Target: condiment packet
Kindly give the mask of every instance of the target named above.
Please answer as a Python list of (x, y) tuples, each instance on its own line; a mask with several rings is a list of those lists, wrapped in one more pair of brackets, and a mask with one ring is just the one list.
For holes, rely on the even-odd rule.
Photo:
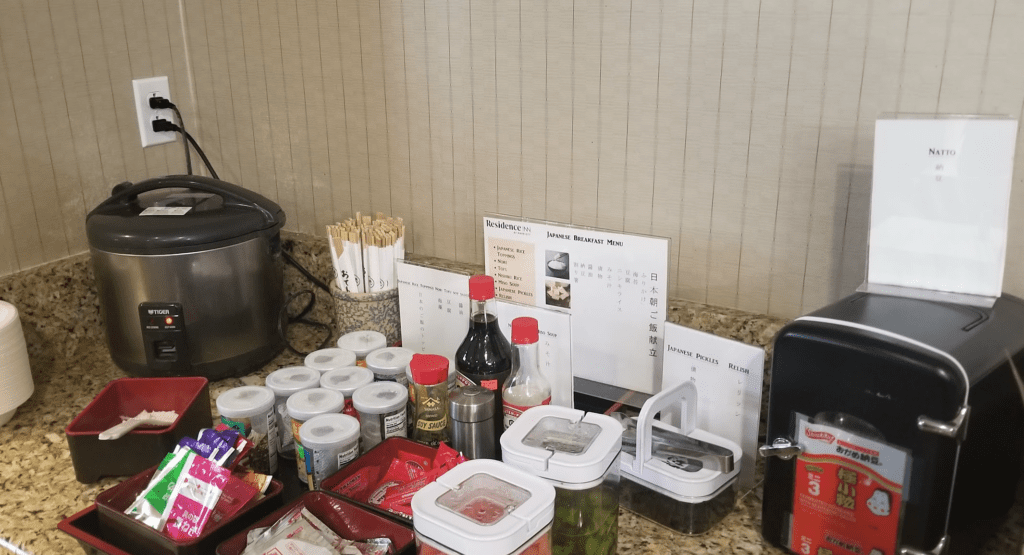
[(271, 552), (276, 543), (283, 539), (294, 539), (302, 541), (331, 550), (332, 555), (340, 555), (340, 549), (335, 547), (345, 541), (311, 513), (303, 505), (298, 505), (280, 518), (277, 522), (255, 534), (251, 531), (247, 538), (247, 546), (242, 555), (263, 555)]
[(392, 462), (387, 470), (367, 497), (365, 502), (378, 507), (386, 496), (389, 489), (403, 485), (426, 474), (432, 465), (431, 459), (401, 451)]
[(237, 477), (258, 490), (259, 494), (265, 494), (271, 483), (273, 477), (271, 475), (261, 474), (250, 470), (246, 470), (239, 474), (233, 474)]
[(230, 472), (210, 460), (194, 454), (190, 454), (186, 469), (181, 473), (169, 500), (169, 507), (164, 516), (162, 524), (166, 523), (166, 534), (174, 540), (182, 541), (196, 538), (200, 536), (230, 477)]
[(366, 466), (355, 471), (347, 478), (332, 488), (332, 491), (346, 497), (362, 502), (366, 502), (374, 484), (376, 484), (380, 475), (381, 468)]
[(195, 456), (189, 449), (182, 449), (166, 455), (147, 486), (124, 512), (146, 525), (159, 530), (162, 526), (162, 518), (168, 506), (168, 501), (181, 473), (184, 469), (190, 456)]
[(257, 488), (240, 477), (234, 475), (230, 475), (217, 502), (210, 517), (210, 523), (217, 524), (231, 518), (243, 509), (249, 503), (262, 493)]

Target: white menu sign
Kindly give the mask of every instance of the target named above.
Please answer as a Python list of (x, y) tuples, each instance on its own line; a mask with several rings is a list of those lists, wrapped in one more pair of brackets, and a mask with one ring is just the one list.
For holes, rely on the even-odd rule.
[[(724, 338), (668, 322), (665, 334), (665, 353), (663, 388), (668, 388), (684, 381), (692, 381), (696, 386), (698, 394), (696, 427), (739, 444), (743, 451), (739, 482), (742, 487), (752, 487), (755, 482), (754, 474), (765, 355), (763, 348)], [(680, 423), (677, 410), (666, 420), (677, 427)]]
[(1005, 257), (1009, 201), (1018, 121), (1010, 119), (950, 118), (946, 119), (880, 119), (876, 122), (867, 282), (874, 284), (992, 297), (1001, 295)]
[[(399, 292), (399, 304), (403, 346), (416, 352), (440, 354), (454, 361), (456, 351), (467, 334), (470, 316), (470, 300), (468, 296), (468, 276), (415, 264), (399, 259), (396, 266)], [(538, 322), (539, 340), (539, 361), (542, 372), (552, 386), (552, 404), (571, 408), (573, 404), (573, 387), (571, 367), (570, 315), (563, 313), (536, 307), (503, 302), (496, 302), (496, 315), (506, 337), (511, 337), (511, 321), (520, 316), (534, 317)]]
[(664, 329), (666, 317), (668, 278), (668, 239), (581, 228), (498, 217), (484, 217), (484, 244), (487, 273), (495, 278), (496, 294), (499, 299), (571, 313), (572, 370), (573, 376), (633, 391), (652, 394), (660, 390)]

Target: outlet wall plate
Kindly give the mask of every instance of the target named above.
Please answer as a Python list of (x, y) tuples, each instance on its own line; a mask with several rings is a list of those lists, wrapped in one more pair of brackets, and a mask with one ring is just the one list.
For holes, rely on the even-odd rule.
[(139, 131), (142, 147), (146, 147), (175, 141), (177, 133), (172, 131), (156, 132), (152, 130), (152, 122), (156, 119), (164, 119), (172, 122), (176, 121), (172, 109), (154, 109), (149, 107), (149, 97), (160, 96), (170, 101), (168, 77), (163, 76), (140, 79), (132, 80)]

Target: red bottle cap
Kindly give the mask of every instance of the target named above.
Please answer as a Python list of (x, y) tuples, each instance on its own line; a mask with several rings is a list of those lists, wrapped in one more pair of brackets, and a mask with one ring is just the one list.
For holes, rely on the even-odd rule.
[(414, 354), (410, 362), (410, 369), (413, 379), (417, 384), (426, 385), (436, 385), (447, 381), (449, 368), (449, 360), (444, 356), (433, 354), (418, 354)]
[(538, 324), (537, 320), (531, 317), (518, 317), (513, 320), (511, 326), (511, 342), (517, 344), (524, 344), (537, 343), (539, 334), (538, 331)]
[(486, 275), (475, 275), (470, 277), (469, 282), (469, 296), (472, 300), (483, 301), (491, 299), (495, 297), (494, 282), (493, 277)]

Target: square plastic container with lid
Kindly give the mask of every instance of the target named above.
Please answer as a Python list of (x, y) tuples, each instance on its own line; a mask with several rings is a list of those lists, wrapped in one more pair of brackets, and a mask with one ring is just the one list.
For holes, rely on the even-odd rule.
[(95, 505), (98, 510), (97, 519), (98, 530), (103, 538), (110, 538), (129, 553), (153, 555), (205, 555), (211, 553), (218, 544), (279, 507), (283, 504), (281, 482), (273, 479), (263, 498), (251, 501), (230, 518), (215, 523), (213, 517), (209, 520), (198, 538), (185, 542), (176, 541), (161, 532), (139, 522), (124, 512), (145, 488), (156, 470), (155, 466), (96, 495)]
[(480, 553), (491, 555), (547, 555), (551, 553), (551, 528), (555, 510), (555, 488), (542, 479), (497, 461), (478, 459), (460, 464), (416, 493), (412, 501), (414, 531), (416, 535), (417, 553), (421, 555), (474, 555)]
[(344, 498), (370, 510), (407, 523), (411, 522), (412, 516), (384, 509), (371, 503), (370, 498), (374, 492), (373, 488), (385, 474), (394, 460), (403, 452), (434, 460), (439, 450), (405, 438), (395, 437), (385, 440), (334, 474), (322, 481), (320, 489), (330, 494)]
[(219, 545), (216, 550), (216, 555), (240, 555), (246, 547), (247, 535), (253, 529), (271, 526), (296, 506), (301, 505), (336, 533), (343, 538), (355, 541), (385, 537), (391, 540), (396, 554), (411, 553), (414, 542), (413, 532), (408, 526), (383, 517), (343, 499), (321, 492), (305, 492), (292, 502), (241, 531)]
[[(686, 381), (661, 392), (645, 402), (635, 425), (635, 445), (629, 446), (628, 431), (620, 461), (620, 470), (623, 476), (620, 498), (622, 507), (667, 528), (686, 534), (703, 534), (723, 519), (734, 507), (736, 481), (740, 470), (741, 448), (733, 442), (695, 427), (697, 410), (697, 390), (692, 382)], [(653, 416), (676, 403), (682, 403), (682, 427), (678, 429), (654, 420)]]
[[(202, 377), (120, 378), (112, 381), (66, 426), (65, 432), (77, 481), (90, 483), (106, 476), (131, 476), (159, 463), (183, 437), (196, 437), (201, 429), (211, 427), (213, 422), (207, 378)], [(99, 440), (100, 433), (122, 422), (121, 416), (134, 417), (143, 411), (175, 411), (179, 416), (171, 425), (164, 427), (137, 427), (118, 439)]]
[(559, 555), (611, 555), (617, 553), (618, 533), (619, 481), (618, 458), (621, 449), (623, 426), (612, 417), (559, 406), (545, 405), (528, 409), (505, 431), (500, 440), (503, 460), (506, 464), (542, 478), (555, 487), (556, 494), (552, 541), (554, 552)]

